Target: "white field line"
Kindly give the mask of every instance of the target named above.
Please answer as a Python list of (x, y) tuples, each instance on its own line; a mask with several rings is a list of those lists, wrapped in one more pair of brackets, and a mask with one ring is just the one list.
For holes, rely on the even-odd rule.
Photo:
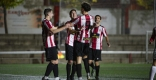
[[(0, 51), (0, 54), (40, 54), (45, 53), (45, 51)], [(102, 51), (102, 54), (146, 54), (146, 51)], [(148, 51), (149, 54), (153, 53), (153, 51)], [(66, 52), (64, 51), (60, 51), (64, 54)]]
[[(0, 80), (1, 80), (1, 78), (1, 77), (5, 77), (9, 78), (10, 76), (10, 79), (13, 78), (25, 80), (29, 79), (30, 80), (30, 79), (33, 80), (39, 80), (37, 79), (41, 80), (43, 76), (36, 76), (24, 75), (19, 75), (7, 74), (0, 74), (0, 77), (1, 75)], [(54, 78), (49, 78), (49, 80), (54, 80)], [(62, 79), (60, 80), (66, 80), (64, 79), (60, 78)]]

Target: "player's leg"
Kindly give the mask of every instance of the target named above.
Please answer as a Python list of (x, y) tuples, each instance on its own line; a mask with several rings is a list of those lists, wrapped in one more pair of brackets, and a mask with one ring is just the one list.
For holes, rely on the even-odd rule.
[(57, 47), (54, 47), (52, 51), (51, 57), (52, 55), (52, 60), (54, 60), (54, 64), (55, 64), (53, 69), (53, 73), (55, 78), (55, 80), (59, 80), (59, 75), (58, 62), (58, 54), (57, 56), (58, 52), (56, 48)]
[[(93, 76), (95, 71), (95, 67), (93, 62), (94, 58), (94, 55), (92, 53), (92, 49), (90, 47), (88, 57), (89, 62), (89, 66), (91, 66), (92, 67), (91, 76)], [(90, 73), (90, 69), (89, 67), (89, 71)]]
[(46, 60), (49, 61), (50, 61), (48, 65), (47, 66), (45, 74), (43, 78), (41, 79), (44, 80), (48, 80), (48, 76), (50, 75), (51, 71), (55, 69), (56, 68), (55, 74), (56, 72), (55, 76), (56, 75), (55, 77), (58, 77), (58, 60), (56, 59), (58, 59), (57, 55), (57, 51), (55, 47), (50, 47), (52, 48), (47, 48), (45, 49), (46, 55)]
[(81, 56), (77, 56), (77, 63), (76, 68), (78, 79), (81, 80), (82, 78), (82, 71), (81, 73), (82, 69), (81, 63), (82, 61), (82, 57)]
[(83, 60), (85, 69), (87, 74), (85, 75), (87, 75), (87, 79), (90, 79), (90, 74), (89, 65), (88, 56), (86, 54), (84, 57), (83, 55)]
[(101, 61), (101, 50), (93, 50), (93, 54), (96, 56), (94, 57), (95, 63), (95, 68), (96, 72), (95, 79), (98, 80), (99, 80), (99, 77), (100, 65), (99, 61)]
[(53, 69), (53, 73), (55, 78), (55, 80), (59, 80), (59, 75), (58, 77), (59, 73), (58, 69), (59, 71), (58, 66), (58, 60), (59, 59), (55, 60), (55, 64)]
[(77, 62), (76, 68), (78, 79), (78, 80), (82, 80), (82, 71), (81, 73), (82, 69), (81, 63), (82, 61), (82, 55), (83, 51), (82, 53), (83, 47), (84, 46), (83, 43), (77, 41), (75, 47), (76, 45), (75, 49), (76, 47), (76, 57), (77, 55), (76, 64)]
[(55, 63), (52, 59), (47, 66), (45, 74), (43, 78), (41, 79), (44, 80), (48, 80), (50, 78), (48, 78), (50, 74), (54, 67)]
[(76, 71), (76, 61), (73, 61), (72, 69), (70, 77), (70, 80), (74, 80), (74, 76)]
[(73, 60), (72, 71), (70, 76), (70, 80), (74, 80), (74, 76), (76, 71), (76, 57), (77, 59), (75, 46), (76, 45), (76, 41), (74, 41), (73, 52)]
[(71, 67), (73, 63), (73, 47), (67, 44), (65, 44), (66, 56), (67, 64), (66, 65), (67, 79), (68, 80), (70, 80)]
[(99, 80), (99, 74), (100, 66), (99, 61), (95, 61), (95, 66), (96, 72), (95, 79), (98, 80)]
[(92, 67), (91, 74), (91, 76), (94, 76), (95, 72), (95, 68), (93, 60), (92, 62), (88, 65)]
[(89, 50), (89, 43), (84, 43), (84, 45), (83, 54), (84, 52), (83, 56), (84, 54), (83, 59), (84, 65), (87, 75), (88, 80), (90, 77), (89, 64), (88, 58)]
[(150, 80), (154, 80), (154, 78), (156, 71), (156, 59), (153, 59), (153, 66), (151, 67), (150, 74)]
[[(89, 59), (89, 65), (93, 63), (93, 60)], [(90, 72), (90, 67), (89, 70)]]
[(67, 78), (67, 80), (70, 80), (71, 68), (72, 68), (73, 60), (68, 60), (68, 61), (66, 65)]
[(150, 79), (151, 80), (153, 80), (156, 72), (156, 51), (155, 50), (156, 48), (154, 48), (153, 55), (153, 62), (150, 72), (150, 77), (149, 75)]

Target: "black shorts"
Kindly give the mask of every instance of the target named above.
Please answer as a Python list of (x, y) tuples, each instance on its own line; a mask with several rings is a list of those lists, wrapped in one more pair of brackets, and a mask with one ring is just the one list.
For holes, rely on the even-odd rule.
[(65, 49), (66, 53), (65, 51), (66, 55), (66, 60), (73, 60), (73, 46), (71, 46), (67, 44), (65, 44)]
[(88, 56), (89, 61), (90, 60), (99, 61), (103, 60), (101, 58), (101, 50), (94, 49), (90, 48)]
[(76, 53), (76, 45), (75, 47), (76, 43), (76, 39), (74, 42), (73, 49), (73, 61), (76, 61), (77, 58)]
[(76, 41), (75, 46), (76, 55), (79, 56), (83, 56), (87, 55), (88, 57), (89, 49), (89, 43), (82, 43), (78, 41)]
[(48, 48), (45, 48), (46, 61), (57, 60), (58, 58), (57, 53), (58, 55), (58, 52), (56, 48), (57, 47), (52, 47)]

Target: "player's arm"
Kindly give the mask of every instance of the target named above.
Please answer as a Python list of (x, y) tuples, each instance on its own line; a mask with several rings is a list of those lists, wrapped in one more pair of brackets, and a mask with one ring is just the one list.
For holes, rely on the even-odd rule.
[(60, 28), (54, 27), (50, 28), (50, 31), (54, 34), (59, 32), (69, 27), (70, 25), (71, 24), (67, 24), (65, 25)]
[(68, 30), (70, 34), (77, 33), (77, 31), (72, 28), (74, 26), (72, 25), (74, 24), (70, 22), (66, 22), (65, 24), (70, 23), (71, 24), (72, 27), (67, 28), (69, 29), (66, 30)]
[(68, 28), (70, 34), (76, 33), (79, 32), (73, 29), (72, 28), (71, 26), (70, 28)]
[(105, 39), (107, 43), (108, 47), (110, 47), (110, 44), (108, 36), (105, 36)]
[(59, 32), (69, 27), (71, 25), (67, 24), (63, 26), (64, 27), (58, 28), (53, 26), (50, 21), (45, 21), (44, 23), (47, 27), (49, 30), (50, 32), (51, 30), (52, 34), (54, 34)]
[(105, 28), (103, 28), (103, 34), (105, 37), (105, 39), (107, 43), (108, 47), (110, 47), (110, 44), (108, 36)]
[(155, 39), (155, 28), (153, 28), (152, 34), (150, 40), (149, 39), (149, 44), (151, 44)]

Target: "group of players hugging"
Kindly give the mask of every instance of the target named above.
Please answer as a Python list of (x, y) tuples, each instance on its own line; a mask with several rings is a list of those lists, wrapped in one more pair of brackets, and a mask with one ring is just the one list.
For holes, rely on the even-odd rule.
[[(81, 62), (83, 61), (86, 73), (87, 79), (88, 80), (92, 79), (91, 78), (91, 76), (95, 76), (95, 80), (99, 80), (99, 74), (100, 66), (99, 61), (101, 61), (101, 57), (102, 43), (103, 37), (105, 37), (108, 47), (110, 47), (109, 39), (108, 38), (105, 27), (101, 25), (100, 26), (101, 19), (102, 19), (100, 15), (95, 15), (95, 17), (92, 16), (88, 13), (91, 9), (91, 7), (89, 3), (84, 2), (84, 3), (81, 4), (81, 11), (82, 15), (81, 16), (77, 16), (77, 13), (75, 9), (72, 9), (69, 13), (71, 20), (67, 21), (65, 25), (61, 26), (60, 28), (53, 26), (53, 25), (50, 20), (51, 20), (53, 16), (53, 12), (52, 9), (48, 8), (45, 9), (44, 12), (45, 17), (42, 22), (42, 30), (43, 44), (45, 48), (46, 60), (47, 61), (49, 61), (49, 64), (47, 66), (44, 77), (43, 76), (42, 80), (49, 80), (49, 78), (48, 76), (50, 75), (51, 71), (53, 71), (54, 77), (55, 80), (60, 80), (59, 76), (58, 75), (58, 59), (57, 55), (58, 53), (54, 39), (54, 34), (59, 32), (63, 30), (67, 30), (67, 35), (65, 43), (65, 53), (67, 62), (66, 67), (67, 76), (67, 80), (74, 80), (74, 74), (77, 73), (78, 80), (82, 80), (82, 69)], [(91, 66), (92, 70), (90, 72), (90, 68)]]

